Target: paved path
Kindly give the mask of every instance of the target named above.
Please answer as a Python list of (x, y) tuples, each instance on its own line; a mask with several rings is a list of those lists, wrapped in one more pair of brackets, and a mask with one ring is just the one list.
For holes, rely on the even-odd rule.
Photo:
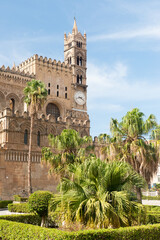
[(0, 209), (0, 215), (7, 215), (18, 214), (22, 214), (24, 213), (11, 212), (7, 210), (9, 209)]

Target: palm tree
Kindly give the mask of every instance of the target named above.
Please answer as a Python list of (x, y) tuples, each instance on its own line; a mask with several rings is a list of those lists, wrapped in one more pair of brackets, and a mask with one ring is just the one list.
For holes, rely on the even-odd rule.
[(141, 176), (136, 173), (131, 167), (128, 163), (124, 162), (115, 161), (108, 163), (102, 161), (93, 157), (92, 158), (86, 159), (83, 163), (76, 166), (74, 170), (73, 180), (63, 178), (61, 182), (59, 188), (61, 193), (54, 195), (52, 202), (52, 210), (58, 213), (61, 218), (65, 224), (77, 221), (86, 226), (94, 228), (106, 228), (109, 226), (115, 227), (126, 226), (131, 225), (131, 219), (132, 217), (131, 212), (133, 213), (137, 211), (138, 207), (135, 203), (129, 200), (129, 195), (126, 190), (131, 189), (135, 186), (142, 187), (144, 186), (144, 181)]
[(25, 104), (26, 102), (29, 107), (30, 114), (31, 120), (30, 131), (29, 144), (28, 163), (28, 195), (30, 195), (32, 191), (31, 180), (31, 160), (32, 142), (32, 136), (34, 120), (34, 117), (37, 111), (40, 110), (41, 107), (46, 99), (47, 95), (47, 90), (45, 89), (45, 85), (41, 81), (33, 79), (33, 80), (27, 83), (27, 85), (24, 90), (25, 100), (24, 98)]
[[(127, 114), (123, 117), (121, 122), (118, 122), (117, 119), (111, 119), (111, 130), (113, 139), (115, 139), (114, 143), (116, 147), (114, 150), (118, 159), (126, 161), (131, 164), (134, 169), (145, 178), (148, 184), (156, 171), (157, 171), (158, 165), (158, 158), (157, 149), (152, 141), (149, 142), (145, 137), (157, 124), (154, 115), (150, 115), (147, 120), (144, 120), (144, 114), (136, 108), (131, 111), (127, 112)], [(137, 197), (141, 202), (141, 192), (139, 188), (137, 188)]]
[(72, 129), (64, 129), (61, 133), (61, 134), (57, 136), (53, 136), (51, 133), (49, 136), (49, 143), (52, 148), (53, 148), (53, 152), (50, 147), (44, 147), (42, 150), (42, 161), (49, 163), (51, 167), (50, 170), (51, 174), (53, 172), (59, 174), (60, 176), (64, 176), (68, 174), (68, 166), (74, 163), (75, 161), (82, 162), (85, 156), (87, 145), (92, 142), (92, 138), (91, 137), (83, 136), (85, 137), (81, 138), (78, 132)]

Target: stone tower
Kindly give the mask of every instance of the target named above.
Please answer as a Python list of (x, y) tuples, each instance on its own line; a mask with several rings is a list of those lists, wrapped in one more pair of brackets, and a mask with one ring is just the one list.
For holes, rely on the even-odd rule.
[(72, 81), (72, 90), (73, 94), (72, 95), (74, 98), (72, 102), (73, 103), (72, 108), (75, 110), (84, 112), (88, 111), (87, 110), (86, 100), (87, 96), (86, 73), (87, 68), (86, 67), (87, 50), (86, 47), (86, 34), (82, 35), (78, 30), (76, 22), (76, 20), (74, 17), (74, 23), (72, 31), (72, 35), (70, 32), (68, 35), (64, 34), (64, 59), (65, 63), (70, 65), (72, 68), (73, 77)]

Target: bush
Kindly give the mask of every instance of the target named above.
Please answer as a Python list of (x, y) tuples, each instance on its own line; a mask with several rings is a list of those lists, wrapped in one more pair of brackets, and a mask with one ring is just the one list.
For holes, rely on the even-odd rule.
[(34, 192), (34, 193), (30, 195), (29, 200), (29, 208), (31, 212), (36, 212), (42, 219), (42, 221), (41, 226), (45, 226), (46, 218), (48, 216), (48, 212), (49, 202), (50, 200), (53, 195), (51, 192), (47, 191), (38, 191)]
[(4, 201), (0, 201), (0, 208), (7, 208), (8, 204), (12, 203), (14, 201), (8, 200), (2, 200)]
[(160, 223), (160, 213), (154, 212), (150, 211), (152, 212), (148, 212), (147, 215), (147, 224), (153, 224)]
[(130, 227), (115, 229), (90, 230), (79, 231), (75, 232), (67, 232), (54, 229), (41, 228), (37, 226), (34, 226), (27, 224), (12, 222), (5, 220), (0, 220), (0, 237), (3, 239), (8, 240), (12, 239), (13, 240), (28, 239), (37, 240), (43, 240), (48, 239), (53, 240), (110, 240), (130, 240), (128, 239), (137, 240), (159, 240), (160, 232), (160, 224), (151, 225), (135, 227)]
[(5, 220), (17, 222), (30, 224), (35, 225), (36, 225), (40, 226), (41, 220), (41, 218), (39, 216), (32, 213), (33, 214), (29, 213), (31, 214), (16, 215), (18, 214), (13, 215), (15, 214), (11, 215), (6, 215), (0, 216), (0, 219)]
[(29, 199), (28, 198), (22, 197), (19, 195), (15, 195), (13, 196), (14, 200), (14, 201), (21, 202), (25, 202)]
[(8, 204), (8, 210), (11, 212), (28, 213), (30, 213), (30, 211), (28, 203), (13, 203), (15, 204), (11, 203), (13, 204)]
[(147, 211), (153, 211), (160, 212), (160, 206), (147, 205), (143, 205), (146, 207)]
[(160, 196), (142, 196), (142, 199), (145, 200), (160, 200)]

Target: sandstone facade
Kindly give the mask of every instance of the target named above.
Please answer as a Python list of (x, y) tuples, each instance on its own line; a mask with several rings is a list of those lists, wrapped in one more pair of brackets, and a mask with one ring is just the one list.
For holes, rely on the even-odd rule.
[(52, 177), (48, 178), (48, 168), (40, 164), (41, 156), (41, 148), (48, 145), (48, 134), (52, 134), (56, 135), (60, 134), (63, 129), (70, 128), (77, 130), (81, 136), (90, 135), (90, 124), (89, 117), (87, 113), (87, 95), (86, 72), (86, 34), (82, 35), (78, 30), (75, 19), (72, 33), (64, 36), (64, 63), (52, 59), (36, 55), (23, 62), (18, 66), (14, 65), (12, 69), (2, 66), (0, 69), (0, 199), (10, 199), (13, 194), (18, 194), (25, 195), (27, 191), (27, 170), (28, 148), (30, 128), (30, 118), (27, 107), (24, 103), (24, 97), (23, 90), (28, 82), (34, 78), (44, 82), (48, 91), (48, 97), (41, 111), (38, 112), (34, 123), (32, 155), (32, 183), (33, 191), (40, 189), (46, 189), (55, 191), (58, 179)]

